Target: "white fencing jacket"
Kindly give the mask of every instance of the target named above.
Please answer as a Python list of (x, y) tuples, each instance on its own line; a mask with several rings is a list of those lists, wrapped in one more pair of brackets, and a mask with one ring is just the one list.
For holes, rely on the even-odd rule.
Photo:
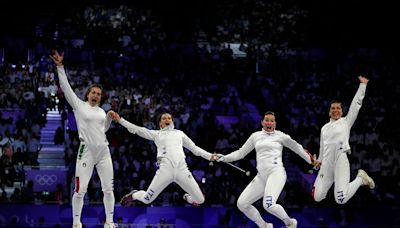
[(349, 138), (350, 136), (350, 130), (354, 123), (356, 119), (362, 104), (363, 99), (365, 95), (367, 85), (365, 83), (361, 83), (352, 101), (347, 115), (337, 120), (330, 119), (330, 122), (326, 123), (321, 129), (320, 144), (320, 148), (318, 160), (322, 162), (323, 161), (327, 161), (327, 158), (330, 162), (334, 162), (339, 154), (339, 153), (344, 152), (350, 152)]
[(227, 155), (225, 155), (224, 160), (226, 162), (230, 162), (238, 160), (244, 157), (254, 149), (256, 150), (256, 155), (257, 167), (258, 173), (278, 166), (283, 166), (282, 157), (282, 151), (284, 146), (295, 152), (311, 165), (312, 160), (312, 156), (304, 150), (302, 146), (294, 140), (288, 135), (278, 130), (274, 130), (271, 134), (263, 129), (260, 131), (254, 132), (248, 139), (241, 148)]
[(212, 154), (195, 145), (195, 143), (183, 132), (179, 130), (175, 129), (173, 124), (160, 130), (150, 130), (146, 128), (135, 125), (122, 118), (121, 118), (119, 122), (121, 125), (127, 128), (130, 133), (136, 134), (143, 138), (154, 141), (156, 145), (157, 149), (157, 159), (166, 158), (170, 160), (174, 166), (176, 166), (183, 161), (185, 161), (186, 156), (184, 152), (183, 147), (189, 150), (197, 156), (200, 156), (208, 160), (212, 159), (211, 158)]
[(77, 124), (78, 132), (80, 141), (88, 145), (108, 145), (108, 141), (105, 133), (109, 128), (112, 120), (108, 117), (103, 109), (98, 106), (93, 107), (89, 103), (82, 100), (78, 98), (71, 87), (69, 83), (63, 66), (57, 66), (57, 70), (61, 89), (64, 93), (66, 99), (73, 109), (74, 114)]

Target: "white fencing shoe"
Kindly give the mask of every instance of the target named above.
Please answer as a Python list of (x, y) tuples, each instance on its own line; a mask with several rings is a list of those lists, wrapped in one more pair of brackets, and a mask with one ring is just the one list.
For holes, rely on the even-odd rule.
[(293, 218), (291, 218), (291, 220), (289, 224), (288, 223), (287, 228), (297, 228), (297, 220)]
[(375, 184), (373, 180), (364, 170), (360, 169), (359, 168), (357, 176), (361, 178), (362, 178), (363, 185), (368, 185), (370, 189), (374, 189), (375, 188)]
[(73, 228), (82, 228), (82, 223), (78, 223), (80, 224), (73, 224)]
[(122, 206), (125, 206), (123, 207), (131, 205), (134, 202), (135, 198), (134, 200), (133, 195), (136, 191), (137, 193), (137, 190), (132, 190), (131, 192), (123, 196), (120, 202)]

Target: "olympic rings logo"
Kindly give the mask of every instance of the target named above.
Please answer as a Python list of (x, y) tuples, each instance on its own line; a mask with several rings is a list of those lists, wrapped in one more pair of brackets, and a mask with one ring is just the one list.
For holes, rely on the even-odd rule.
[(40, 185), (52, 185), (56, 183), (57, 179), (58, 179), (56, 175), (52, 174), (53, 175), (46, 175), (48, 174), (41, 175), (39, 174), (35, 176), (35, 181)]

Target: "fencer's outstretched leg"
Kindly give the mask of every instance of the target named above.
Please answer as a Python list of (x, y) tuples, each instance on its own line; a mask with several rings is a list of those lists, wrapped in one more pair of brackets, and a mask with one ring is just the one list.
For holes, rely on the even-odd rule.
[(183, 199), (194, 206), (197, 206), (205, 202), (205, 197), (200, 188), (198, 184), (192, 174), (188, 169), (186, 165), (185, 166), (179, 167), (179, 170), (176, 176), (176, 180), (174, 181), (187, 193), (183, 195)]
[(136, 200), (141, 202), (145, 204), (149, 204), (154, 201), (157, 197), (162, 191), (166, 187), (173, 181), (173, 167), (168, 160), (165, 159), (160, 162), (160, 167), (157, 171), (147, 190), (146, 191), (142, 190), (134, 190), (129, 193), (122, 198), (121, 203), (128, 204), (132, 201)]

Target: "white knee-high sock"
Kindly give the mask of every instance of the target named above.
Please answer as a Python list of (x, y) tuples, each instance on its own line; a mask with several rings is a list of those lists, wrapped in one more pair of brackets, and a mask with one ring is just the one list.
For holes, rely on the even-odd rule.
[(105, 211), (106, 217), (106, 221), (107, 223), (111, 223), (113, 222), (114, 210), (115, 200), (114, 196), (113, 191), (106, 191), (104, 192), (103, 193), (103, 200)]
[(282, 220), (286, 225), (290, 223), (291, 222), (290, 218), (284, 209), (280, 204), (275, 204), (269, 207), (270, 208), (265, 208), (267, 211), (268, 212)]
[(347, 193), (343, 203), (345, 203), (354, 196), (354, 195), (359, 188), (361, 185), (362, 187), (362, 181), (361, 177), (356, 177), (353, 181), (349, 183), (347, 190)]
[(75, 192), (72, 198), (72, 202), (73, 220), (73, 224), (80, 224), (81, 220), (81, 215), (84, 202), (84, 199), (85, 193), (79, 193)]
[(255, 207), (251, 205), (246, 205), (248, 206), (243, 206), (239, 207), (240, 211), (242, 211), (248, 218), (256, 223), (259, 227), (263, 227), (265, 224), (265, 222), (261, 216), (259, 212)]
[(152, 201), (154, 200), (149, 201), (144, 199), (144, 197), (146, 193), (146, 191), (142, 190), (139, 191), (135, 192), (132, 196), (134, 200), (137, 200), (142, 202), (146, 204), (148, 204)]

